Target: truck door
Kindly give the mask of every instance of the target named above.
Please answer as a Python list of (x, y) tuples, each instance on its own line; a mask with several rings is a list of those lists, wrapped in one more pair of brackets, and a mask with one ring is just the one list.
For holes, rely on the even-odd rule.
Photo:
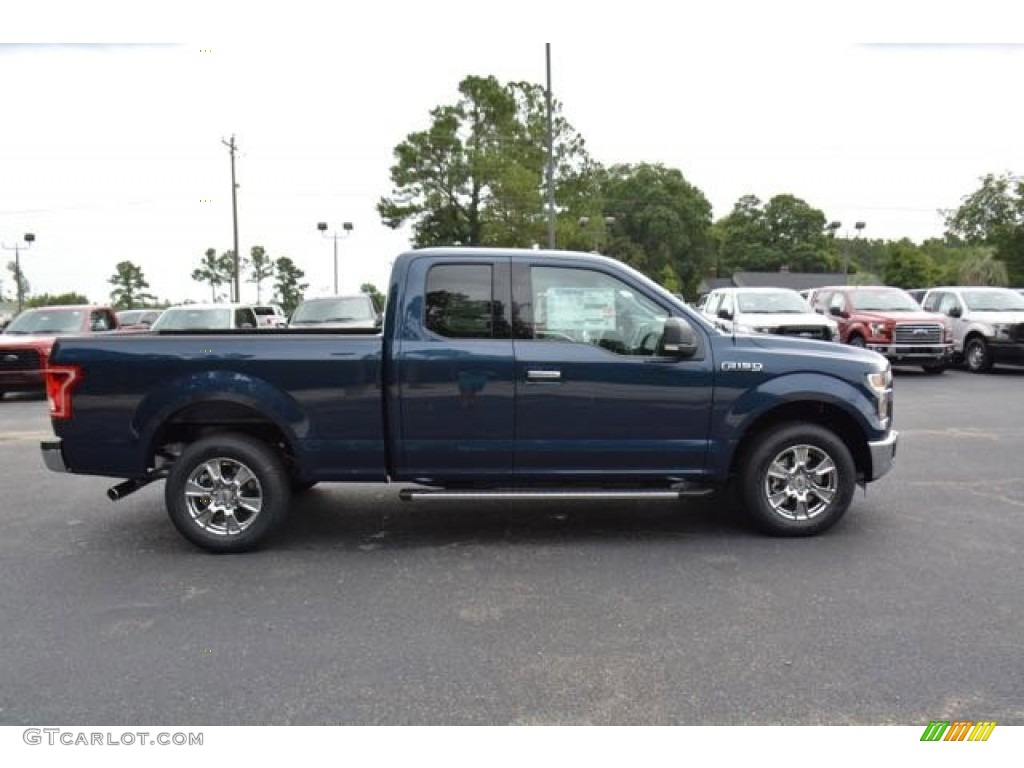
[(422, 295), (407, 303), (394, 350), (399, 394), (396, 402), (401, 415), (397, 430), (397, 475), (400, 479), (455, 480), (485, 480), (489, 478), (508, 481), (513, 469), (514, 363), (509, 314), (510, 290), (508, 259), (470, 258), (443, 260), (419, 258), (411, 263), (406, 284), (416, 294), (425, 287)]
[(641, 289), (600, 268), (513, 263), (513, 321), (516, 357), (516, 474), (524, 480), (592, 476), (596, 485), (610, 480), (633, 481), (699, 474), (703, 469), (708, 444), (713, 388), (712, 363), (707, 341), (700, 327), (701, 349), (692, 359), (678, 360), (659, 354), (660, 340), (669, 310)]

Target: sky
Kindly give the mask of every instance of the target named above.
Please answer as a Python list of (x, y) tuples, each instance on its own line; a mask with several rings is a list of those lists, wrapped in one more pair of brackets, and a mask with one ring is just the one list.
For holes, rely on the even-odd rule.
[[(408, 133), (428, 127), (431, 108), (456, 101), (458, 82), (469, 74), (545, 84), (545, 39), (552, 40), (552, 91), (595, 159), (605, 164), (652, 162), (676, 168), (710, 200), (715, 218), (727, 215), (741, 195), (794, 194), (843, 225), (838, 234), (854, 236), (854, 222), (865, 222), (862, 237), (921, 240), (943, 235), (942, 210), (955, 209), (987, 173), (1020, 173), (1024, 162), (1019, 84), (1024, 68), (1024, 47), (999, 38), (1006, 26), (999, 3), (835, 3), (702, 3), (548, 4), (430, 3), (321, 4), (298, 1), (272, 15), (253, 16), (249, 4), (183, 4), (173, 18), (135, 20), (138, 3), (43, 4), (6, 31), (0, 49), (0, 254), (5, 267), (27, 231), (37, 238), (18, 254), (32, 293), (77, 291), (98, 302), (108, 301), (115, 264), (128, 260), (142, 267), (153, 294), (171, 301), (210, 299), (210, 288), (190, 278), (207, 248), (232, 249), (231, 172), (227, 140), (235, 136), (240, 250), (261, 244), (273, 258), (288, 256), (305, 272), (309, 296), (333, 292), (333, 242), (316, 230), (322, 220), (332, 233), (351, 221), (353, 230), (337, 241), (341, 293), (354, 292), (367, 281), (385, 290), (391, 263), (409, 244), (409, 231), (385, 228), (375, 207), (392, 189), (389, 174), (394, 148)], [(9, 300), (15, 291), (10, 271), (3, 269), (0, 290)], [(256, 301), (255, 286), (243, 284), (242, 299)]]

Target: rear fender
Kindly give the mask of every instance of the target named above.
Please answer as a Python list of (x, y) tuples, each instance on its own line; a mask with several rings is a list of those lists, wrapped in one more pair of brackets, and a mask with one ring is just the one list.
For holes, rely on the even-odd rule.
[(165, 382), (149, 392), (136, 409), (131, 427), (141, 444), (150, 445), (158, 430), (176, 413), (187, 407), (200, 403), (218, 401), (230, 402), (249, 408), (275, 424), (292, 444), (308, 435), (310, 427), (308, 418), (296, 401), (288, 394), (259, 378), (242, 373), (227, 371), (206, 371), (193, 373)]

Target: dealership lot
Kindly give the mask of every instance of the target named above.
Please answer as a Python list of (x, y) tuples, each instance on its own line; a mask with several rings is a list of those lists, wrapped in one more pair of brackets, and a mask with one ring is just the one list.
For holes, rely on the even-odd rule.
[(49, 430), (43, 400), (21, 397), (0, 402), (1, 524), (0, 724), (159, 723), (182, 725), (387, 723), (916, 724), (938, 719), (988, 719), (1024, 725), (1024, 670), (1019, 641), (1024, 632), (1021, 553), (1024, 534), (1024, 370), (1006, 368), (981, 376), (953, 370), (941, 376), (897, 370), (896, 427), (903, 433), (895, 471), (857, 497), (848, 516), (830, 533), (813, 539), (779, 540), (755, 535), (716, 499), (696, 503), (482, 504), (418, 507), (398, 502), (396, 490), (372, 486), (318, 488), (296, 503), (287, 532), (264, 552), (218, 557), (193, 549), (172, 530), (163, 510), (162, 485), (155, 484), (114, 505), (102, 494), (113, 480), (55, 475), (43, 469), (36, 445)]

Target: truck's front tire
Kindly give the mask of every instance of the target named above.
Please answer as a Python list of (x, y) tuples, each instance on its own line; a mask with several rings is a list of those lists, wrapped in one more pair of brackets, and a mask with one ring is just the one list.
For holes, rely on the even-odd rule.
[(291, 494), (289, 477), (276, 453), (263, 442), (243, 435), (225, 433), (212, 435), (189, 445), (171, 467), (165, 486), (166, 507), (172, 523), (183, 536), (201, 548), (214, 552), (239, 552), (255, 548), (286, 521)]
[(990, 350), (984, 338), (978, 335), (969, 338), (965, 346), (964, 353), (964, 357), (966, 365), (969, 371), (973, 373), (982, 373), (987, 372), (992, 368), (993, 364)]
[(757, 436), (740, 459), (738, 475), (740, 496), (748, 513), (759, 528), (769, 534), (785, 536), (806, 536), (823, 532), (837, 523), (850, 506), (856, 483), (856, 468), (849, 450), (840, 438), (827, 429), (816, 425), (791, 423), (774, 427)]

